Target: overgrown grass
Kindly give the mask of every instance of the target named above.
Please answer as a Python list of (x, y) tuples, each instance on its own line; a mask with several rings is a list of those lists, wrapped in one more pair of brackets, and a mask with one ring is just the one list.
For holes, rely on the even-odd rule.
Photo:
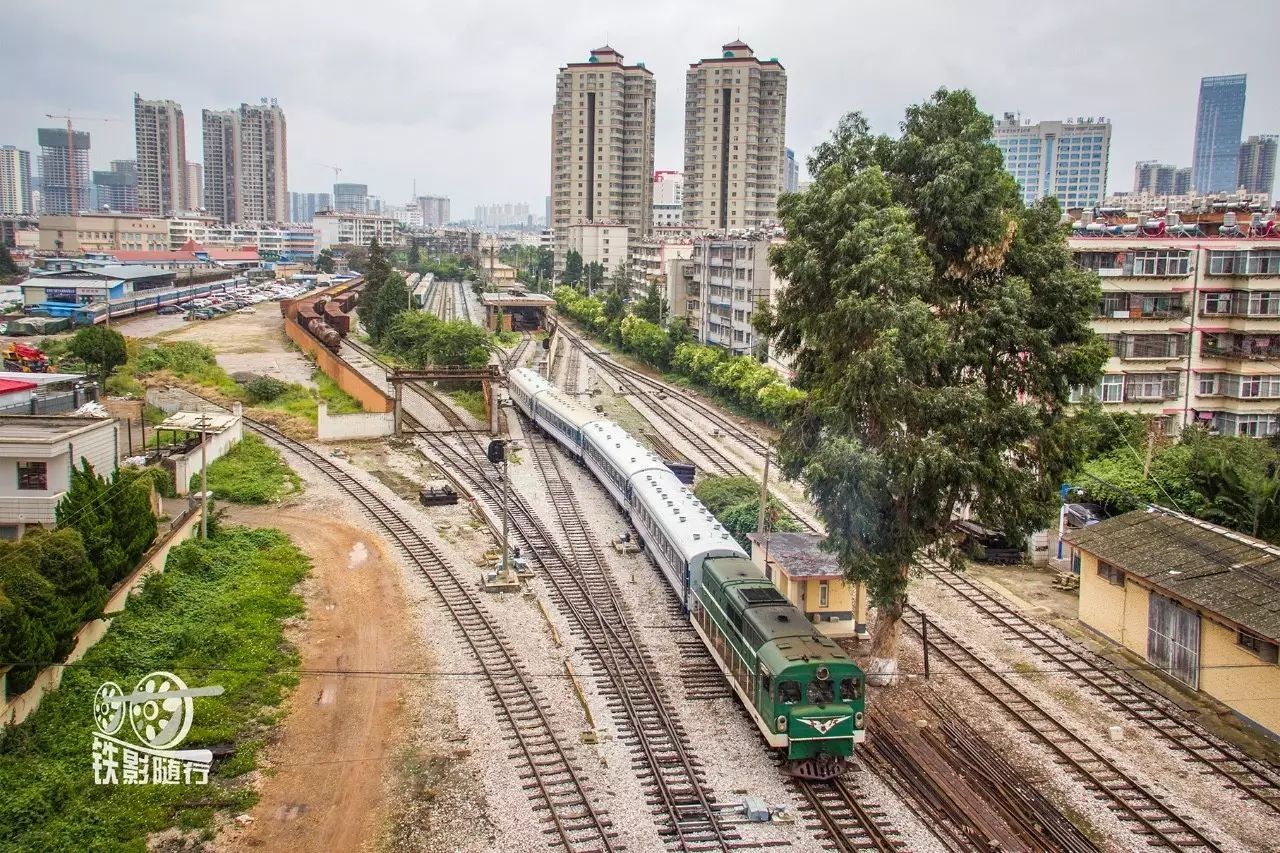
[(312, 375), (312, 380), (317, 384), (319, 397), (327, 403), (329, 414), (334, 415), (351, 414), (363, 412), (363, 408), (358, 400), (338, 387), (337, 383), (322, 371), (317, 369)]
[[(0, 732), (0, 850), (95, 850), (146, 851), (148, 834), (170, 827), (207, 831), (218, 810), (244, 811), (257, 798), (251, 786), (236, 783), (236, 778), (255, 768), (265, 728), (273, 722), (286, 690), (296, 683), (296, 676), (278, 671), (297, 667), (297, 655), (283, 638), (282, 621), (303, 611), (303, 600), (291, 590), (309, 571), (309, 560), (279, 531), (228, 527), (207, 541), (191, 540), (175, 548), (168, 557), (166, 573), (152, 577), (114, 622), (107, 636), (64, 674), (60, 689), (46, 697), (40, 709), (18, 727)], [(194, 724), (180, 748), (198, 748), (233, 743), (234, 755), (216, 765), (208, 785), (95, 785), (92, 766), (93, 699), (98, 686), (110, 679), (129, 693), (143, 676), (157, 670), (172, 671), (192, 686), (221, 685), (223, 695), (195, 699)], [(127, 724), (117, 736), (133, 740)]]
[(517, 332), (506, 330), (495, 332), (493, 336), (497, 344), (505, 348), (509, 348), (513, 347), (520, 341), (521, 337)]
[[(303, 481), (283, 461), (277, 452), (255, 435), (246, 434), (242, 440), (224, 456), (210, 464), (208, 472), (208, 488), (217, 498), (245, 504), (265, 504), (275, 502), (288, 495), (301, 490)], [(199, 491), (199, 474), (192, 477), (191, 489)]]
[(470, 390), (455, 390), (448, 392), (450, 397), (469, 413), (482, 422), (486, 419), (484, 396), (482, 391)]

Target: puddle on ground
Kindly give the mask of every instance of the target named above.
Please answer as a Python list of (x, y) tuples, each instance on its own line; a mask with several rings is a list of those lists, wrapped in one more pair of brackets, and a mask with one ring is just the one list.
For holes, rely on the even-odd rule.
[(368, 548), (363, 541), (357, 541), (352, 547), (348, 559), (348, 568), (357, 568), (368, 560), (369, 554)]

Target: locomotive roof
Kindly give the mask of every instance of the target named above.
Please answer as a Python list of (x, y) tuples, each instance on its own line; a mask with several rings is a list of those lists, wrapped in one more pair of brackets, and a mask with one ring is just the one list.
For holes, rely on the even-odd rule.
[(633, 493), (638, 497), (667, 535), (686, 561), (700, 555), (747, 557), (736, 541), (681, 481), (666, 467), (638, 473), (632, 480)]
[(615, 422), (607, 420), (598, 420), (589, 424), (584, 431), (584, 440), (589, 441), (628, 479), (639, 472), (657, 468), (665, 468), (665, 464), (661, 458)]

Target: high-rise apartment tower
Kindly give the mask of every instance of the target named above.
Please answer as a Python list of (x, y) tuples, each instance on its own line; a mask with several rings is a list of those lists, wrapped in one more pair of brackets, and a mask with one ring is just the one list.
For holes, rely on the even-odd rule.
[(242, 104), (238, 109), (203, 112), (205, 206), (211, 214), (226, 222), (285, 222), (290, 215), (287, 185), (287, 135), (284, 113), (274, 100), (257, 105)]
[(145, 100), (135, 92), (134, 105), (137, 174), (137, 207), (141, 213), (156, 216), (167, 216), (185, 210), (190, 206), (186, 200), (186, 162), (185, 125), (181, 106), (171, 100)]
[(32, 215), (31, 166), (30, 153), (10, 145), (0, 146), (0, 215)]
[(1199, 193), (1227, 192), (1235, 190), (1246, 93), (1246, 75), (1228, 75), (1202, 78), (1198, 105), (1193, 157), (1193, 187)]
[(624, 223), (633, 239), (650, 231), (654, 158), (656, 85), (653, 74), (641, 63), (625, 66), (622, 55), (608, 45), (592, 51), (587, 62), (570, 63), (560, 69), (556, 83), (556, 99), (552, 114), (551, 225), (555, 233), (557, 264), (563, 263), (570, 225), (594, 222)]
[(723, 45), (721, 56), (693, 63), (686, 73), (685, 148), (683, 225), (695, 228), (720, 229), (749, 229), (777, 220), (777, 200), (786, 179), (785, 128), (787, 84), (786, 71), (776, 58), (761, 61), (744, 41), (734, 41)]

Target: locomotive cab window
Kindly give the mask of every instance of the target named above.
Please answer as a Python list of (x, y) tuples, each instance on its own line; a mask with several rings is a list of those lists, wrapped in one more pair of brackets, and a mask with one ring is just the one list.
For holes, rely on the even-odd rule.
[(828, 704), (834, 702), (834, 683), (829, 680), (816, 680), (809, 683), (809, 700), (811, 704)]
[(772, 691), (772, 680), (770, 675), (767, 671), (762, 669), (760, 673), (761, 690), (766, 694), (770, 694)]
[(801, 690), (799, 682), (787, 680), (779, 682), (778, 689), (778, 699), (783, 704), (798, 704), (801, 700)]
[(856, 678), (843, 678), (840, 683), (840, 697), (842, 701), (850, 701), (862, 698), (862, 681)]

